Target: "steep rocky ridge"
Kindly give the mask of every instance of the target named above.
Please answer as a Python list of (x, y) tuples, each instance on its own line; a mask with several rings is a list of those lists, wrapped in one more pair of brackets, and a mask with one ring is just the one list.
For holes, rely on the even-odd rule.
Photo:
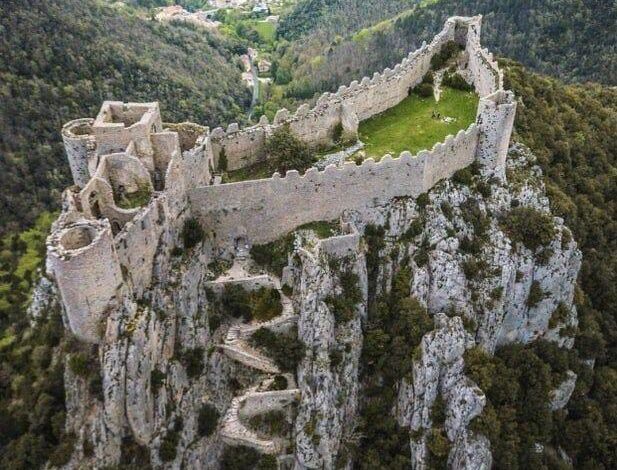
[[(534, 155), (518, 144), (509, 151), (507, 184), (466, 169), (417, 199), (401, 198), (367, 213), (349, 213), (344, 217), (362, 233), (367, 226), (383, 227), (383, 243), (373, 267), (365, 256), (368, 245), (363, 241), (342, 253), (330, 254), (314, 236), (298, 237), (282, 280), (292, 289), (293, 308), (298, 314), (298, 334), (306, 349), (296, 375), (301, 395), (295, 422), (295, 468), (319, 468), (345, 464), (362, 438), (357, 433), (363, 407), (362, 348), (372, 300), (388, 292), (398, 271), (405, 267), (412, 272), (407, 293), (425, 306), (434, 323), (418, 345), (411, 374), (400, 378), (393, 414), (401, 427), (409, 432), (412, 468), (424, 468), (431, 457), (426, 443), (433, 428), (433, 410), (437, 399), (445, 404), (444, 430), (450, 444), (448, 462), (452, 468), (489, 468), (491, 464), (490, 437), (472, 431), (468, 423), (481, 414), (487, 400), (482, 390), (465, 374), (464, 353), (478, 344), (490, 353), (501, 345), (544, 338), (570, 348), (572, 344), (571, 332), (577, 321), (572, 299), (581, 257), (567, 227), (560, 218), (552, 218)], [(97, 358), (102, 380), (102, 394), (96, 395), (86, 380), (67, 367), (65, 376), (67, 395), (67, 427), (77, 438), (69, 468), (87, 464), (148, 463), (157, 468), (218, 468), (225, 447), (220, 425), (210, 436), (200, 436), (197, 418), (204, 403), (212, 404), (223, 417), (236, 398), (264, 377), (261, 372), (229, 358), (218, 346), (234, 321), (225, 317), (219, 327), (213, 301), (207, 294), (207, 285), (214, 277), (207, 247), (199, 247), (189, 256), (173, 258), (171, 264), (157, 266), (159, 280), (143, 302), (127, 301), (110, 312)], [(530, 208), (549, 217), (554, 230), (547, 246), (532, 250), (512, 240), (516, 237), (506, 229), (505, 217), (515, 208)], [(342, 319), (331, 297), (347, 298), (343, 274), (352, 273), (357, 292), (353, 296), (351, 313)], [(556, 390), (552, 407), (564, 407), (575, 379)], [(567, 315), (553, 316), (560, 304), (567, 306)], [(541, 291), (540, 298), (530, 301), (530, 291)]]

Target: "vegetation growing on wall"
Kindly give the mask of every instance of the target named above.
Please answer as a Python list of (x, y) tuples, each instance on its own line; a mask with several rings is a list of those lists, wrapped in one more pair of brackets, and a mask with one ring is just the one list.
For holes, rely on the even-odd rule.
[(256, 347), (262, 348), (266, 351), (267, 355), (271, 357), (283, 371), (295, 373), (298, 364), (304, 355), (304, 348), (303, 343), (297, 338), (297, 332), (285, 334), (277, 334), (265, 328), (261, 328), (252, 335), (251, 342)]
[(221, 306), (224, 313), (235, 318), (242, 318), (246, 321), (257, 320), (261, 322), (270, 320), (280, 315), (283, 309), (281, 302), (281, 297), (278, 289), (262, 287), (254, 291), (246, 291), (243, 286), (237, 284), (227, 284), (225, 287), (221, 297)]

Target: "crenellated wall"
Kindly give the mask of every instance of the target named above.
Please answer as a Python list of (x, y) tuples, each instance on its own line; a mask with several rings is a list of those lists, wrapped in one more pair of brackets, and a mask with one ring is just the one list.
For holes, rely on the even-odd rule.
[(313, 148), (331, 145), (335, 127), (342, 122), (343, 106), (361, 121), (383, 112), (399, 103), (407, 97), (411, 88), (421, 82), (431, 65), (431, 58), (449, 41), (454, 40), (457, 25), (466, 19), (452, 18), (446, 22), (444, 29), (428, 44), (424, 43), (421, 48), (411, 53), (391, 70), (387, 68), (381, 73), (375, 73), (372, 78), (364, 77), (360, 82), (354, 81), (348, 86), (341, 86), (336, 93), (324, 93), (313, 108), (303, 105), (292, 115), (286, 109), (279, 110), (272, 124), (264, 117), (259, 124), (240, 130), (237, 124), (231, 124), (226, 131), (221, 128), (214, 129), (211, 136), (216, 164), (223, 150), (227, 160), (227, 170), (231, 171), (254, 164), (266, 158), (265, 149), (266, 138), (281, 126), (288, 125), (296, 136)]
[[(395, 197), (415, 197), (431, 189), (438, 182), (477, 160), (488, 173), (504, 178), (505, 160), (516, 109), (513, 93), (504, 91), (502, 75), (491, 55), (480, 47), (481, 17), (452, 17), (431, 43), (410, 54), (396, 67), (321, 96), (313, 108), (303, 104), (293, 115), (280, 109), (271, 125), (265, 117), (257, 125), (242, 130), (235, 124), (209, 132), (208, 128), (189, 123), (162, 126), (158, 103), (105, 102), (96, 119), (73, 120), (63, 128), (63, 138), (77, 188), (66, 191), (64, 209), (48, 240), (48, 270), (58, 283), (71, 329), (84, 340), (97, 342), (97, 326), (121, 285), (123, 293), (140, 299), (153, 283), (155, 266), (165, 266), (186, 217), (197, 217), (209, 237), (209, 245), (221, 252), (232, 249), (239, 238), (254, 244), (270, 242), (308, 222), (339, 219), (346, 210), (362, 210), (385, 204)], [(215, 171), (224, 150), (228, 171), (243, 167), (266, 157), (264, 149), (267, 137), (277, 128), (288, 124), (294, 133), (313, 148), (331, 143), (335, 127), (342, 123), (344, 135), (356, 134), (358, 122), (376, 115), (400, 103), (431, 68), (431, 58), (448, 42), (453, 40), (465, 47), (466, 74), (480, 96), (477, 123), (416, 156), (404, 151), (397, 159), (387, 155), (378, 162), (368, 159), (359, 166), (351, 162), (339, 167), (332, 165), (321, 171), (311, 168), (302, 176), (296, 171), (266, 179), (216, 185)], [(339, 257), (357, 249), (361, 235), (352, 231), (324, 242), (323, 250)], [(151, 192), (150, 201), (129, 209), (118, 208), (115, 199), (145, 188)]]
[(478, 127), (474, 124), (465, 131), (460, 131), (455, 137), (449, 136), (443, 144), (437, 144), (431, 151), (424, 151), (413, 157), (407, 152), (395, 159), (387, 156), (377, 163), (370, 159), (359, 166), (352, 162), (340, 167), (330, 166), (323, 171), (309, 169), (303, 177), (296, 171), (290, 171), (284, 178), (276, 174), (273, 178), (197, 188), (188, 191), (192, 214), (199, 219), (206, 231), (216, 235), (217, 242), (221, 245), (231, 244), (235, 238), (243, 236), (257, 244), (272, 241), (301, 225), (314, 221), (338, 219), (345, 210), (357, 210), (385, 203), (394, 197), (409, 196), (415, 197), (431, 188), (439, 180), (450, 176), (457, 170), (474, 162), (478, 138)]

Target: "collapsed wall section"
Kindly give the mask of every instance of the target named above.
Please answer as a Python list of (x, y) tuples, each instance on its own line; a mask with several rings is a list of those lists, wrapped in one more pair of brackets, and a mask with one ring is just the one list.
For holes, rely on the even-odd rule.
[(350, 162), (341, 167), (330, 166), (324, 171), (309, 169), (303, 177), (296, 171), (290, 171), (284, 178), (276, 174), (273, 178), (198, 188), (188, 191), (192, 214), (197, 217), (219, 246), (231, 246), (235, 238), (246, 237), (251, 243), (258, 244), (273, 241), (297, 227), (310, 222), (338, 219), (345, 210), (360, 210), (386, 203), (393, 198), (406, 196), (415, 197), (428, 190), (439, 180), (450, 176), (457, 170), (465, 167), (474, 161), (478, 138), (478, 130), (475, 124), (468, 129), (448, 138), (445, 143), (436, 145), (431, 151), (422, 152), (414, 158), (407, 151), (395, 160), (388, 155), (376, 164), (371, 158), (359, 166)]

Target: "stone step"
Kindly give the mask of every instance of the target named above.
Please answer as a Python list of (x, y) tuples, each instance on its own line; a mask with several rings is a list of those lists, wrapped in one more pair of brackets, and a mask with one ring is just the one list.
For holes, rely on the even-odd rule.
[(254, 368), (269, 374), (279, 374), (280, 370), (276, 364), (270, 359), (258, 353), (250, 348), (244, 343), (240, 341), (234, 342), (236, 343), (226, 344), (219, 346), (228, 357), (249, 367)]

